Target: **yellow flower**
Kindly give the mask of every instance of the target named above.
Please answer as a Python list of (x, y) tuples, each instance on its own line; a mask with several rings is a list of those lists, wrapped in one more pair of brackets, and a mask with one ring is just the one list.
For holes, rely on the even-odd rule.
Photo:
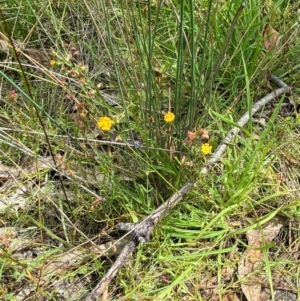
[(173, 122), (175, 118), (175, 115), (171, 112), (169, 112), (165, 114), (164, 117), (164, 121), (168, 123)]
[(111, 128), (113, 124), (113, 121), (108, 117), (100, 117), (97, 123), (97, 125), (101, 130), (106, 131), (110, 131)]
[(51, 60), (50, 63), (51, 66), (53, 66), (57, 63), (56, 62), (55, 60)]
[(212, 146), (208, 143), (204, 143), (203, 145), (202, 143), (201, 149), (202, 153), (206, 155), (207, 154), (211, 153), (212, 149)]

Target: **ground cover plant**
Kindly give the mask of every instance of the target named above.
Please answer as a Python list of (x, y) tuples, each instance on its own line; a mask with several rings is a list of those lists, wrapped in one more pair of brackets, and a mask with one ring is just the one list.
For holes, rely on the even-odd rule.
[[(107, 1), (101, 0), (51, 1), (7, 0), (0, 7), (0, 152), (0, 244), (0, 288), (1, 300), (283, 300), (296, 300), (299, 296), (299, 115), (299, 3), (295, 1), (195, 1), (166, 0), (158, 1)], [(135, 239), (135, 229), (173, 197), (178, 197), (177, 204), (154, 225), (146, 242), (135, 241), (134, 250), (111, 279), (104, 278), (126, 246)], [(224, 138), (237, 130), (216, 160), (212, 161)], [(255, 103), (269, 94), (271, 99), (254, 114)], [(104, 289), (98, 296), (91, 294), (103, 277)], [(243, 123), (238, 122), (245, 113), (250, 119)]]

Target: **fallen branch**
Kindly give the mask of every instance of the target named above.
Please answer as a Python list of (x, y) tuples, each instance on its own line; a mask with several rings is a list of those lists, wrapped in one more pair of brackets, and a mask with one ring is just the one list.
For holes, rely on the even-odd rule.
[[(82, 299), (82, 301), (96, 301), (104, 292), (104, 291), (121, 268), (126, 262), (132, 252), (136, 249), (139, 244), (150, 240), (150, 236), (156, 224), (166, 216), (182, 199), (192, 188), (196, 182), (189, 182), (184, 185), (175, 193), (162, 205), (156, 209), (153, 213), (142, 221), (136, 224), (128, 223), (121, 223), (117, 225), (118, 230), (128, 231), (127, 235), (131, 233), (132, 237), (128, 244), (124, 248), (119, 255), (117, 259), (106, 274), (92, 291), (87, 296)], [(207, 165), (201, 171), (201, 173), (206, 174), (210, 168), (220, 159), (229, 144), (245, 124), (249, 121), (250, 117), (249, 112), (246, 112), (237, 123), (238, 127), (234, 127), (231, 129), (218, 147), (208, 160)], [(270, 74), (269, 79), (275, 83), (279, 88), (264, 97), (254, 104), (251, 113), (252, 116), (263, 108), (266, 104), (284, 94), (291, 94), (291, 88), (274, 75)]]
[(179, 191), (171, 196), (164, 204), (159, 207), (149, 216), (142, 221), (138, 223), (134, 224), (128, 223), (120, 223), (116, 226), (119, 230), (128, 231), (128, 234), (132, 232), (132, 237), (128, 244), (124, 248), (105, 276), (101, 280), (97, 285), (92, 291), (83, 301), (96, 301), (103, 293), (105, 288), (109, 285), (111, 281), (116, 275), (120, 269), (126, 262), (130, 254), (135, 250), (139, 243), (146, 242), (150, 240), (150, 235), (153, 230), (155, 225), (165, 216), (169, 213), (172, 208), (176, 206), (181, 200), (185, 194), (189, 192), (193, 186), (193, 183), (186, 183)]

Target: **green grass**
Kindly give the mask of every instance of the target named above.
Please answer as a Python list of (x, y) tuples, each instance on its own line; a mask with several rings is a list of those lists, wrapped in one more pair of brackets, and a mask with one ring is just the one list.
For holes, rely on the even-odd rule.
[[(268, 276), (269, 284), (277, 270), (297, 288), (299, 260), (291, 255), (297, 250), (299, 231), (299, 117), (297, 112), (300, 75), (298, 57), (300, 46), (297, 12), (300, 7), (296, 2), (275, 0), (270, 1), (248, 0), (242, 10), (240, 1), (94, 1), (10, 1), (1, 6), (0, 23), (0, 126), (1, 200), (9, 200), (12, 204), (0, 207), (0, 230), (13, 226), (23, 231), (16, 236), (1, 232), (0, 293), (2, 300), (19, 300), (24, 287), (29, 300), (77, 300), (81, 294), (92, 289), (116, 259), (116, 255), (105, 257), (91, 249), (95, 246), (116, 241), (124, 235), (113, 229), (118, 222), (138, 222), (150, 214), (187, 181), (197, 182), (194, 188), (155, 229), (150, 242), (140, 246), (107, 289), (106, 300), (197, 300), (226, 299), (226, 294), (234, 292), (242, 299), (241, 281), (236, 272), (228, 282), (224, 281), (224, 268), (236, 268), (247, 247), (246, 231), (262, 226), (278, 214), (290, 219), (272, 243), (264, 247), (264, 262), (258, 271)], [(272, 72), (292, 87), (294, 95), (281, 99), (264, 110), (269, 112), (264, 127), (257, 123), (258, 116), (253, 117), (216, 165), (205, 176), (200, 172), (209, 157), (199, 150), (204, 140), (198, 139), (192, 144), (187, 144), (187, 132), (203, 128), (209, 131), (209, 142), (215, 149), (229, 130), (246, 111), (250, 112), (254, 103), (275, 88), (267, 79), (268, 72)], [(83, 250), (77, 262), (56, 269), (56, 275), (47, 278), (47, 264), (75, 250)], [(279, 44), (269, 50), (265, 49), (265, 29), (269, 25), (277, 31)], [(110, 132), (102, 132), (97, 127), (97, 121), (104, 115), (115, 121)], [(164, 123), (164, 116), (170, 110), (176, 115), (173, 123)], [(217, 278), (214, 289), (203, 288), (203, 282)], [(289, 103), (286, 116), (281, 105)], [(27, 247), (14, 249), (17, 242)], [(25, 257), (23, 248), (32, 252)], [(43, 157), (47, 164), (40, 164)]]

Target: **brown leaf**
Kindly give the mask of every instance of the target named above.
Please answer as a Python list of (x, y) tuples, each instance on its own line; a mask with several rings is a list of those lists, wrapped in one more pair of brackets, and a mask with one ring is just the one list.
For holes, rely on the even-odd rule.
[(266, 50), (270, 50), (272, 48), (278, 47), (279, 45), (279, 35), (277, 31), (270, 25), (269, 25), (265, 28), (264, 35), (264, 45), (266, 49)]
[(240, 300), (236, 294), (237, 293), (229, 293), (225, 295), (224, 294), (222, 300), (225, 301), (240, 301)]
[(41, 50), (42, 49), (29, 48), (23, 50), (23, 53), (26, 59), (31, 63), (35, 65), (39, 65), (39, 64), (47, 67), (49, 66), (50, 60), (46, 52)]
[(298, 161), (286, 152), (282, 150), (281, 151), (282, 154), (288, 162), (293, 165), (298, 165)]
[(238, 269), (238, 273), (242, 283), (241, 287), (248, 301), (262, 301), (267, 300), (269, 296), (267, 292), (262, 288), (263, 279), (264, 277), (260, 270), (259, 265), (263, 260), (263, 256), (262, 249), (263, 245), (270, 243), (276, 236), (286, 221), (286, 219), (280, 216), (276, 216), (267, 222), (259, 229), (253, 229), (249, 230), (246, 234), (248, 242), (248, 249), (244, 253), (239, 263)]

